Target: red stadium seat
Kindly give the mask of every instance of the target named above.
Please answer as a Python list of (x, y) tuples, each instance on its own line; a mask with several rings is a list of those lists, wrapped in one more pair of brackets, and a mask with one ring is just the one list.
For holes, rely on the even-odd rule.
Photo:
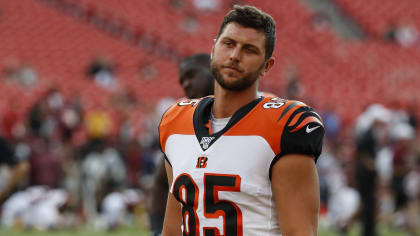
[[(24, 96), (23, 106), (28, 108), (41, 96), (41, 92), (56, 84), (66, 96), (72, 96), (75, 92), (79, 92), (86, 106), (91, 108), (98, 104), (107, 104), (113, 93), (99, 88), (85, 76), (86, 67), (97, 55), (105, 55), (116, 62), (116, 77), (121, 87), (130, 88), (139, 100), (152, 103), (164, 96), (182, 97), (182, 90), (177, 84), (177, 62), (162, 54), (173, 52), (183, 55), (200, 52), (210, 52), (219, 24), (225, 14), (227, 5), (223, 5), (219, 11), (203, 13), (193, 8), (192, 2), (187, 1), (183, 7), (176, 9), (170, 6), (167, 0), (144, 1), (132, 0), (110, 0), (106, 1), (84, 0), (63, 0), (55, 2), (81, 8), (86, 17), (77, 18), (48, 1), (21, 0), (23, 1), (0, 1), (2, 15), (0, 23), (0, 36), (2, 40), (0, 54), (0, 64), (9, 58), (15, 58), (23, 63), (28, 63), (38, 71), (40, 79), (36, 89), (27, 91), (10, 86), (0, 85), (0, 93), (12, 97)], [(309, 8), (298, 1), (286, 0), (279, 4), (274, 4), (268, 0), (262, 0), (254, 3), (273, 15), (277, 23), (277, 47), (274, 53), (276, 65), (261, 85), (276, 94), (282, 95), (287, 85), (287, 74), (291, 68), (295, 67), (305, 88), (305, 96), (321, 107), (334, 102), (339, 113), (350, 120), (354, 119), (366, 104), (375, 101), (377, 93), (386, 96), (399, 96), (407, 100), (413, 99), (415, 85), (419, 86), (415, 74), (419, 72), (420, 54), (418, 48), (410, 50), (377, 40), (389, 29), (391, 23), (400, 23), (409, 22), (420, 28), (420, 5), (414, 0), (401, 1), (397, 4), (392, 0), (373, 0), (368, 3), (363, 0), (335, 0), (342, 10), (355, 19), (372, 37), (363, 41), (344, 41), (331, 30), (318, 31), (314, 28), (312, 20), (313, 14)], [(113, 24), (118, 21), (119, 31), (123, 28), (132, 32), (134, 38), (130, 40), (123, 39), (119, 32), (113, 33), (105, 26), (99, 24)], [(196, 19), (197, 27), (193, 33), (182, 27), (188, 16)], [(388, 88), (388, 84), (392, 84), (391, 88), (400, 88), (411, 93), (381, 92)], [(134, 40), (144, 39), (150, 37), (150, 49), (139, 45)], [(149, 64), (154, 72), (150, 76), (146, 76), (141, 72)], [(8, 104), (1, 100), (0, 109)], [(96, 27), (91, 21), (96, 16)], [(154, 46), (160, 47), (159, 51)]]

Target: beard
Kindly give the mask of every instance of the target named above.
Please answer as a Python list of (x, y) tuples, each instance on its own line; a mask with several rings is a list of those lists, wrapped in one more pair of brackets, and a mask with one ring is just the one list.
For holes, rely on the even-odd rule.
[(241, 77), (236, 78), (235, 80), (229, 81), (229, 79), (225, 78), (220, 71), (222, 67), (218, 64), (213, 62), (211, 62), (210, 66), (211, 72), (213, 76), (219, 85), (223, 88), (227, 90), (236, 91), (241, 91), (245, 90), (250, 87), (258, 80), (259, 76), (260, 73), (264, 66), (264, 62), (256, 71), (246, 73)]

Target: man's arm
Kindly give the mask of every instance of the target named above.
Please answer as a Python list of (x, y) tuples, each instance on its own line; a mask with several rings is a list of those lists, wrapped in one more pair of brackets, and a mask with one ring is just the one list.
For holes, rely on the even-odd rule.
[[(164, 223), (162, 235), (165, 236), (177, 236), (182, 235), (181, 229), (182, 221), (182, 209), (180, 204), (171, 193), (169, 193), (166, 208)], [(166, 160), (165, 159), (165, 164), (167, 176), (168, 177), (169, 189), (172, 187), (172, 178), (173, 180), (172, 172), (172, 168)]]
[(281, 231), (283, 236), (313, 236), (317, 235), (317, 231), (319, 208), (320, 203), (319, 194), (319, 187), (317, 171), (313, 157), (301, 154), (289, 154), (284, 156), (274, 164), (272, 171), (272, 188), (277, 210), (278, 218)]
[(164, 216), (165, 214), (165, 209), (168, 197), (168, 182), (165, 167), (165, 160), (162, 155), (162, 161), (159, 163), (154, 175), (153, 187), (147, 201), (147, 210), (149, 217), (152, 232), (157, 235), (162, 233)]

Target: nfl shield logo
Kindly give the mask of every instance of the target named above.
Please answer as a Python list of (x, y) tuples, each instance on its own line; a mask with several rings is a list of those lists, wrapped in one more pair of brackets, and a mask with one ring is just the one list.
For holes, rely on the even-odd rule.
[(202, 137), (200, 144), (201, 145), (203, 149), (208, 149), (209, 145), (214, 138), (215, 137)]

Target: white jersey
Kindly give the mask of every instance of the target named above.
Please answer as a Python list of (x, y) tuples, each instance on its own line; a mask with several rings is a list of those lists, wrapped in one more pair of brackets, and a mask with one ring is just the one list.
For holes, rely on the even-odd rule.
[(182, 230), (184, 235), (224, 235), (228, 236), (245, 235), (282, 235), (278, 222), (271, 186), (271, 166), (286, 153), (302, 153), (318, 157), (321, 151), (324, 129), (319, 117), (313, 110), (301, 102), (284, 100), (279, 98), (259, 98), (238, 110), (232, 117), (226, 127), (216, 133), (212, 133), (209, 121), (211, 108), (214, 98), (208, 97), (199, 100), (187, 100), (177, 103), (164, 114), (159, 128), (161, 147), (173, 171), (173, 180), (170, 191), (182, 204), (183, 222)]

